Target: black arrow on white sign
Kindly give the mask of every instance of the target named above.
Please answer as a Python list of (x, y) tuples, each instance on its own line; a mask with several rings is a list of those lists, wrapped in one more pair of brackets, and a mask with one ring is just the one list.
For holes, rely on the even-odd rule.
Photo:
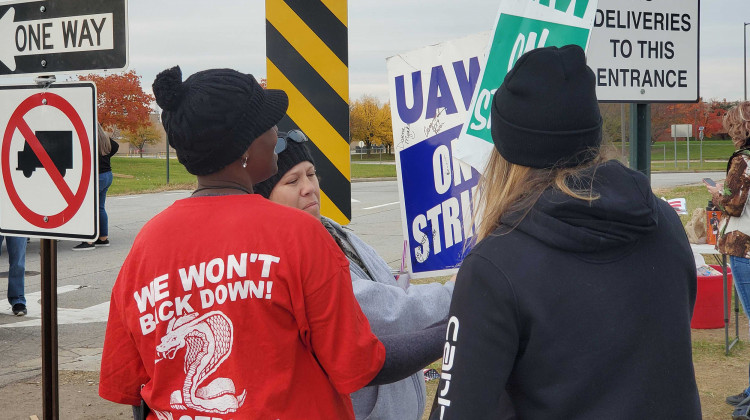
[(0, 5), (0, 74), (51, 74), (112, 69), (123, 69), (127, 67), (127, 0), (49, 0), (43, 1)]

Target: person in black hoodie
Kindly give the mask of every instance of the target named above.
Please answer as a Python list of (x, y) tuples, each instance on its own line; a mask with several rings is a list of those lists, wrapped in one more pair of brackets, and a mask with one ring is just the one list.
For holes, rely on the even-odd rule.
[(111, 245), (108, 239), (108, 216), (105, 208), (106, 196), (108, 189), (111, 185), (113, 180), (113, 175), (111, 169), (111, 157), (115, 155), (119, 149), (119, 144), (104, 131), (102, 125), (97, 123), (98, 151), (98, 169), (99, 173), (98, 177), (99, 185), (99, 236), (95, 242), (82, 242), (72, 248), (75, 251), (91, 250), (96, 247), (107, 246)]
[(653, 195), (647, 177), (614, 161), (607, 161), (600, 153), (602, 121), (595, 93), (595, 76), (585, 61), (584, 51), (578, 45), (535, 49), (521, 56), (493, 97), (491, 127), (495, 148), (482, 178), (476, 244), (460, 266), (452, 301), (440, 382), (430, 419), (632, 419), (701, 419), (701, 410), (692, 361), (690, 321), (696, 294), (696, 269), (686, 235), (675, 210)]

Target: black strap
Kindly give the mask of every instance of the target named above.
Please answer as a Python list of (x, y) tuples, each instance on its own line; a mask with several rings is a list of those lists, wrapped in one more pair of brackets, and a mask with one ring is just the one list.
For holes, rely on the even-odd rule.
[(134, 420), (146, 420), (147, 417), (150, 411), (149, 407), (147, 405), (143, 399), (141, 399), (141, 401), (140, 406), (133, 406), (133, 416)]
[(733, 153), (728, 161), (727, 166), (726, 172), (727, 174), (729, 170), (731, 165), (731, 161), (732, 161), (734, 157), (744, 154), (745, 155), (750, 156), (750, 149), (745, 148), (741, 148)]
[[(197, 193), (201, 191), (208, 190), (231, 189), (242, 191), (246, 194), (252, 194), (253, 192), (241, 186), (226, 185), (224, 186), (205, 186), (195, 189), (191, 195), (195, 195)], [(225, 194), (213, 194), (216, 195), (227, 195)]]

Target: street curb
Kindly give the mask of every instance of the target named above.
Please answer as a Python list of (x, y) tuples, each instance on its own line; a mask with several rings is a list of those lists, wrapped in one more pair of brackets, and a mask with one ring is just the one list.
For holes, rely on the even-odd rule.
[(379, 177), (377, 178), (354, 178), (350, 181), (353, 183), (366, 182), (389, 181), (395, 181), (398, 179), (395, 177)]

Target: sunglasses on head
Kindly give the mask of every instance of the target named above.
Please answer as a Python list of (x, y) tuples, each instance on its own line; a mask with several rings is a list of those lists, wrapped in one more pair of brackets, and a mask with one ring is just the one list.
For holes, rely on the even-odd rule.
[(301, 130), (296, 129), (285, 132), (279, 132), (276, 145), (274, 151), (277, 155), (284, 151), (287, 147), (288, 141), (293, 141), (297, 143), (302, 143), (308, 140), (304, 133)]

